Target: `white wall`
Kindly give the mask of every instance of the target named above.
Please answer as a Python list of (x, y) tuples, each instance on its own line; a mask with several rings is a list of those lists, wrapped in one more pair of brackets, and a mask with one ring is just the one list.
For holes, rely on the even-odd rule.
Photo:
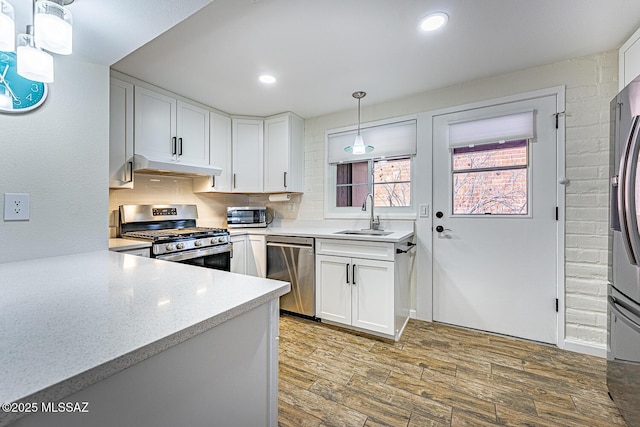
[[(572, 182), (566, 189), (566, 296), (566, 340), (582, 349), (595, 348), (600, 355), (606, 343), (606, 309), (608, 210), (608, 156), (609, 102), (617, 92), (617, 50), (578, 58), (440, 89), (374, 105), (362, 103), (362, 122), (406, 115), (487, 100), (550, 87), (566, 85), (566, 175)], [(305, 192), (301, 202), (298, 219), (319, 219), (323, 217), (325, 173), (324, 147), (326, 130), (354, 124), (357, 120), (355, 105), (353, 110), (310, 119), (305, 122)], [(430, 173), (430, 170), (418, 170), (416, 180), (420, 180), (420, 174)], [(373, 93), (365, 99), (373, 103), (375, 98)]]
[(27, 222), (5, 222), (0, 217), (0, 262), (30, 259), (98, 250), (107, 248), (107, 222), (109, 86), (109, 67), (90, 63), (74, 55), (69, 57), (55, 56), (55, 82), (49, 85), (49, 97), (42, 107), (30, 113), (18, 115), (0, 115), (0, 211), (3, 212), (4, 192), (22, 192), (31, 194), (31, 220)]

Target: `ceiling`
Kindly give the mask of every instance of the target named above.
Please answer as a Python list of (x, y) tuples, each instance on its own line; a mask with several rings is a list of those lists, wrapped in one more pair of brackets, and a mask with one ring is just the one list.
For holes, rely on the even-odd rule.
[[(215, 0), (76, 0), (70, 7), (74, 15), (74, 40), (76, 51), (127, 74), (232, 114), (266, 116), (290, 110), (306, 118), (357, 107), (351, 92), (362, 90), (368, 92), (362, 107), (412, 94), (619, 47), (640, 25), (640, 1), (631, 0)], [(449, 25), (432, 33), (418, 32), (418, 20), (434, 10), (449, 14)], [(272, 73), (279, 81), (269, 86), (259, 83), (257, 77), (263, 73)]]

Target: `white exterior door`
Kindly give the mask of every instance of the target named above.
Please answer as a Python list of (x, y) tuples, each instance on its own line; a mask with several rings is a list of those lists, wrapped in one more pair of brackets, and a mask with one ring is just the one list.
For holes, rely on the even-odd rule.
[[(434, 320), (447, 323), (549, 343), (557, 343), (557, 223), (556, 216), (557, 194), (557, 131), (555, 127), (556, 95), (433, 116), (433, 298)], [(509, 115), (534, 110), (534, 137), (525, 141), (475, 145), (454, 149), (449, 148), (450, 124)]]

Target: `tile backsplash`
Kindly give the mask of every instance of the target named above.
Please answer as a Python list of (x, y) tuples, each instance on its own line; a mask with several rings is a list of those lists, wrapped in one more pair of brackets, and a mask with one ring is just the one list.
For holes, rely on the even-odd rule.
[(135, 173), (134, 189), (110, 189), (109, 194), (109, 238), (117, 237), (118, 216), (117, 212), (120, 205), (129, 204), (196, 204), (198, 208), (198, 225), (213, 227), (226, 227), (226, 207), (231, 206), (265, 206), (271, 209), (277, 219), (297, 219), (302, 194), (292, 195), (290, 202), (270, 202), (267, 194), (260, 194), (192, 193), (192, 179), (188, 177), (140, 174)]

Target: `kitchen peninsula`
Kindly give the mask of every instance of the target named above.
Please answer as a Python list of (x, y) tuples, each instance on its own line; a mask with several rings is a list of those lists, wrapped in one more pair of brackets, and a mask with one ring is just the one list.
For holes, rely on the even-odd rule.
[[(14, 408), (4, 405), (0, 417), (0, 425), (30, 426), (175, 425), (277, 425), (277, 366), (278, 298), (290, 290), (288, 283), (106, 251), (0, 264), (3, 287), (0, 315), (0, 335), (3, 344), (0, 350), (0, 403), (15, 402)], [(50, 402), (74, 402), (89, 412), (42, 413)]]

